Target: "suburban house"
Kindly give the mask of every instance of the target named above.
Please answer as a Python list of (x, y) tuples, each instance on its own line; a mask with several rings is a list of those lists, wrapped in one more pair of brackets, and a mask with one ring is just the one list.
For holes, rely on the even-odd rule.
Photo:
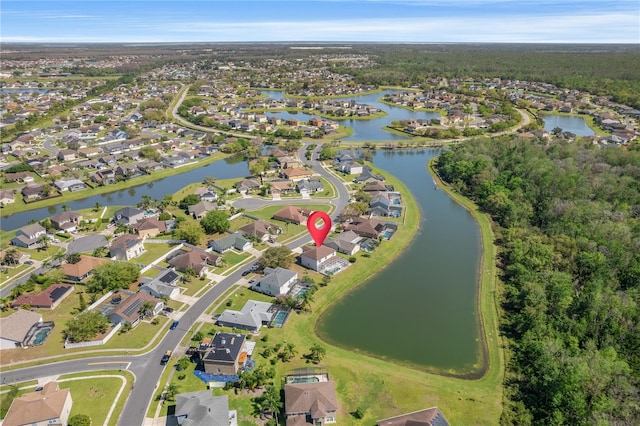
[(200, 196), (201, 200), (211, 202), (213, 202), (217, 200), (218, 196), (217, 192), (213, 189), (202, 187), (200, 187), (195, 190), (194, 194)]
[(74, 264), (66, 263), (61, 266), (62, 271), (65, 275), (67, 279), (74, 281), (79, 282), (87, 278), (93, 271), (97, 267), (104, 263), (109, 262), (108, 259), (82, 255), (80, 257), (80, 261)]
[(240, 311), (226, 309), (218, 318), (216, 324), (222, 326), (248, 330), (255, 333), (260, 329), (262, 325), (268, 325), (272, 320), (277, 309), (274, 309), (272, 303), (248, 300)]
[(73, 192), (85, 189), (86, 185), (82, 181), (78, 179), (61, 179), (54, 182), (54, 186), (60, 191), (68, 191)]
[(30, 249), (36, 248), (40, 247), (41, 243), (40, 244), (39, 240), (41, 236), (46, 235), (46, 229), (39, 224), (35, 223), (26, 226), (20, 229), (16, 232), (16, 236), (11, 240), (11, 244), (14, 245)]
[(346, 231), (341, 233), (335, 238), (328, 238), (324, 241), (323, 245), (336, 250), (337, 252), (352, 256), (360, 250), (360, 246), (359, 242), (364, 238), (358, 235), (352, 231)]
[(378, 238), (386, 229), (386, 224), (381, 221), (376, 219), (360, 218), (356, 218), (351, 222), (344, 225), (344, 230), (350, 230), (363, 237), (372, 238)]
[(264, 269), (265, 276), (251, 286), (252, 290), (275, 297), (288, 294), (292, 287), (298, 280), (298, 273), (281, 267), (271, 268), (268, 267)]
[(361, 174), (364, 169), (362, 164), (353, 162), (355, 163), (351, 163), (343, 165), (338, 169), (343, 172), (350, 175)]
[(110, 248), (110, 252), (109, 256), (113, 258), (114, 257), (119, 260), (123, 260), (127, 261), (139, 256), (145, 252), (145, 249), (143, 244), (143, 240), (132, 234), (122, 234), (112, 241)]
[(55, 284), (48, 287), (44, 290), (36, 294), (23, 294), (10, 304), (12, 308), (16, 308), (25, 305), (38, 309), (47, 309), (51, 310), (58, 306), (64, 298), (73, 292), (73, 285), (69, 284)]
[(213, 396), (211, 390), (205, 390), (181, 394), (177, 395), (174, 415), (179, 426), (237, 426), (237, 414), (236, 410), (229, 411), (228, 395), (217, 396)]
[(264, 241), (268, 240), (271, 237), (281, 232), (281, 229), (277, 226), (273, 224), (263, 220), (257, 220), (253, 222), (239, 228), (238, 231), (246, 236), (256, 238), (259, 240)]
[(199, 249), (193, 249), (189, 251), (185, 251), (170, 259), (168, 259), (168, 263), (180, 272), (184, 272), (189, 269), (193, 270), (198, 276), (202, 276), (204, 271), (210, 266), (220, 266), (222, 261), (222, 257)]
[(449, 426), (449, 423), (437, 406), (431, 408), (400, 415), (393, 417), (377, 421), (376, 425), (379, 426)]
[(40, 184), (28, 184), (21, 189), (21, 193), (24, 199), (29, 200), (45, 196), (44, 185)]
[(188, 207), (188, 212), (196, 219), (202, 219), (209, 211), (217, 210), (217, 205), (213, 203), (206, 201), (202, 200), (195, 204)]
[(307, 195), (324, 191), (324, 186), (319, 178), (312, 178), (308, 179), (304, 179), (297, 182), (297, 186), (298, 192), (302, 195)]
[(243, 367), (246, 359), (245, 342), (246, 338), (244, 334), (234, 334), (217, 332), (209, 345), (199, 348), (203, 352), (201, 358), (204, 366), (205, 372), (220, 375), (236, 375), (241, 367)]
[(314, 173), (311, 169), (301, 168), (288, 168), (281, 170), (280, 175), (284, 178), (289, 179), (295, 181), (302, 179), (313, 177)]
[(272, 217), (273, 219), (296, 224), (301, 225), (305, 225), (308, 217), (312, 212), (311, 210), (303, 208), (292, 206), (287, 206), (275, 213)]
[(378, 180), (367, 183), (364, 187), (363, 185), (362, 191), (367, 192), (387, 192), (388, 190), (387, 186), (382, 182)]
[(0, 205), (4, 205), (11, 204), (15, 202), (15, 194), (13, 190), (0, 190)]
[(159, 273), (154, 277), (143, 277), (140, 291), (144, 291), (152, 296), (160, 299), (164, 297), (171, 299), (178, 295), (181, 292), (177, 286), (181, 279), (180, 275), (171, 269), (169, 269)]
[(255, 190), (261, 186), (259, 181), (256, 179), (247, 179), (237, 183), (236, 188), (237, 192), (241, 193), (242, 194), (246, 194), (250, 192), (251, 190)]
[(57, 154), (57, 159), (61, 161), (70, 161), (76, 159), (77, 155), (77, 152), (71, 149), (61, 149)]
[(28, 260), (29, 256), (22, 252), (14, 248), (7, 248), (9, 249), (0, 250), (0, 265), (11, 265), (13, 266), (21, 264), (26, 260)]
[(144, 211), (136, 208), (128, 207), (124, 207), (114, 213), (114, 222), (118, 224), (125, 225), (132, 225), (136, 223), (144, 218)]
[(209, 241), (209, 247), (213, 250), (219, 253), (223, 253), (234, 248), (238, 250), (243, 251), (247, 250), (254, 245), (249, 241), (240, 233), (236, 232), (228, 235), (217, 240), (213, 240)]
[(336, 256), (336, 250), (332, 248), (323, 245), (319, 247), (315, 246), (304, 246), (302, 254), (300, 256), (300, 261), (301, 265), (310, 269), (320, 272), (323, 268), (324, 264)]
[(150, 237), (156, 237), (159, 233), (166, 232), (167, 228), (165, 222), (159, 220), (155, 217), (151, 217), (140, 220), (132, 225), (132, 227), (140, 237), (144, 239)]
[(150, 302), (152, 305), (150, 312), (152, 315), (156, 315), (164, 308), (164, 302), (152, 296), (145, 292), (139, 292), (119, 302), (118, 306), (107, 314), (109, 319), (113, 324), (128, 322), (133, 326), (137, 326), (143, 315), (141, 308), (145, 302)]
[(51, 224), (55, 229), (66, 232), (70, 232), (75, 230), (82, 220), (82, 215), (71, 211), (67, 211), (54, 216), (50, 217)]
[(0, 349), (14, 349), (17, 347), (23, 346), (31, 329), (42, 322), (42, 315), (36, 312), (20, 309), (17, 310), (17, 311), (6, 317), (0, 318)]
[(293, 383), (285, 384), (284, 390), (285, 398), (285, 413), (287, 425), (323, 425), (336, 423), (336, 414), (338, 408), (334, 382), (330, 381), (319, 381), (321, 382), (301, 383)]
[(369, 167), (370, 166), (364, 166), (363, 169), (362, 173), (354, 179), (354, 182), (359, 183), (368, 183), (376, 181), (384, 181), (384, 177), (383, 176), (374, 174)]
[(71, 394), (69, 389), (59, 389), (58, 382), (47, 382), (40, 391), (30, 392), (24, 394), (14, 399), (2, 423), (3, 426), (45, 425), (60, 426), (66, 425), (73, 405)]

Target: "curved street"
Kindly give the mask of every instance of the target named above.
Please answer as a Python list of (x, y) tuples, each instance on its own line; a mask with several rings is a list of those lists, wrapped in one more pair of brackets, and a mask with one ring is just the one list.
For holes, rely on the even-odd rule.
[[(198, 317), (202, 314), (230, 288), (240, 280), (243, 272), (249, 270), (250, 266), (248, 263), (214, 286), (197, 300), (180, 318), (180, 325), (175, 330), (169, 331), (151, 351), (138, 355), (103, 356), (56, 362), (4, 372), (0, 375), (2, 383), (14, 383), (72, 373), (110, 369), (125, 369), (131, 371), (136, 378), (118, 422), (118, 426), (144, 425), (147, 410), (154, 396), (165, 366), (160, 364), (161, 356), (169, 349), (174, 350), (189, 331)], [(342, 211), (349, 198), (348, 191), (340, 180), (323, 168), (317, 160), (305, 160), (306, 144), (303, 144), (299, 152), (300, 160), (332, 183), (336, 188), (338, 195), (334, 200), (309, 200), (316, 203), (323, 201), (333, 203), (336, 207), (332, 215), (332, 220)], [(294, 249), (312, 241), (310, 235), (305, 235), (287, 244), (290, 249)], [(275, 202), (270, 200), (246, 199), (257, 203), (257, 207)], [(301, 200), (290, 201), (283, 200), (283, 203), (297, 203)], [(311, 157), (316, 159), (318, 146)], [(174, 355), (181, 355), (175, 352)]]
[[(140, 355), (103, 356), (64, 361), (7, 371), (0, 374), (1, 382), (8, 384), (71, 373), (112, 369), (125, 369), (131, 371), (136, 378), (119, 419), (118, 426), (144, 425), (147, 410), (157, 390), (161, 376), (165, 366), (160, 364), (161, 357), (168, 349), (175, 350), (194, 324), (197, 318), (202, 314), (242, 277), (242, 273), (251, 267), (247, 264), (234, 272), (214, 286), (197, 300), (181, 317), (179, 327), (166, 333), (160, 341), (152, 350)], [(298, 152), (299, 159), (334, 185), (337, 191), (337, 197), (331, 200), (323, 199), (297, 200), (266, 200), (251, 198), (236, 200), (234, 207), (250, 210), (273, 204), (288, 204), (328, 202), (336, 206), (331, 215), (333, 221), (347, 204), (349, 197), (348, 191), (342, 181), (324, 168), (315, 158), (322, 145), (317, 146), (312, 153), (311, 160), (306, 160), (305, 153), (309, 143), (304, 143)], [(305, 235), (287, 244), (291, 250), (313, 241), (309, 235)], [(187, 93), (186, 88), (172, 111), (174, 118), (184, 124), (184, 120), (177, 115), (177, 109)], [(523, 118), (523, 123), (511, 130), (503, 133), (512, 132), (530, 123), (529, 115), (518, 109)], [(216, 131), (189, 123), (190, 127), (210, 132)], [(182, 354), (174, 352), (174, 356)]]

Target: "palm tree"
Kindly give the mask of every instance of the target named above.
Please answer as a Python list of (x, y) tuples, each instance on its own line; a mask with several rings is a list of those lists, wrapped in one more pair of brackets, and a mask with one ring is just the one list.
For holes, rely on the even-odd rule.
[(150, 312), (152, 312), (153, 306), (153, 305), (150, 301), (147, 301), (143, 302), (138, 311), (141, 315), (141, 317), (143, 317), (150, 316)]
[(314, 300), (313, 296), (313, 292), (309, 290), (301, 294), (298, 299), (298, 304), (301, 310), (306, 311), (311, 311), (311, 304)]
[(4, 258), (2, 259), (4, 263), (9, 264), (16, 264), (18, 261), (19, 256), (19, 252), (16, 248), (11, 248), (6, 251)]
[(49, 238), (45, 233), (38, 238), (38, 243), (39, 243), (41, 248), (46, 250), (49, 246)]
[(314, 344), (310, 349), (309, 358), (312, 362), (316, 364), (320, 362), (324, 357), (326, 354), (326, 348), (318, 344)]
[(281, 354), (283, 361), (288, 361), (294, 358), (297, 353), (297, 349), (296, 351), (295, 346), (293, 343), (287, 343), (283, 348)]
[(179, 386), (173, 383), (172, 383), (168, 385), (168, 386), (165, 393), (165, 399), (168, 400), (175, 400), (176, 395), (178, 394), (180, 390)]
[(100, 202), (96, 202), (93, 208), (93, 209), (95, 212), (99, 211), (102, 207), (101, 203)]
[(61, 207), (61, 209), (65, 212), (70, 210), (70, 207), (68, 205), (64, 204)]
[(277, 413), (282, 406), (282, 402), (278, 391), (274, 385), (268, 385), (265, 391), (258, 401), (257, 400), (257, 404), (262, 414), (266, 415), (271, 414), (275, 415), (277, 419)]

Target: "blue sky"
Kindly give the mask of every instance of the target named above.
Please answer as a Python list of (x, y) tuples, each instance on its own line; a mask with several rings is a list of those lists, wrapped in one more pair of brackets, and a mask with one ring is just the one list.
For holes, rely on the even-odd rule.
[(272, 41), (421, 42), (640, 43), (640, 0), (547, 0), (537, 1), (519, 0), (380, 0), (350, 1), (337, 0), (253, 1), (182, 0), (108, 1), (93, 0), (59, 1), (2, 0), (0, 4), (0, 42), (195, 42)]

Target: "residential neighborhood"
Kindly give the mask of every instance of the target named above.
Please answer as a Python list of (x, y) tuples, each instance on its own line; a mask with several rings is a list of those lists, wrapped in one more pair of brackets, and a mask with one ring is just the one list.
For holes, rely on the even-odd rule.
[[(425, 248), (407, 250), (416, 239), (452, 237), (476, 250), (477, 258), (462, 256), (455, 268), (493, 271), (495, 264), (484, 264), (482, 237), (445, 221), (459, 216), (477, 228), (467, 210), (456, 204), (430, 161), (454, 146), (481, 137), (508, 137), (550, 149), (585, 144), (594, 150), (609, 150), (618, 162), (638, 143), (640, 111), (608, 96), (548, 83), (508, 77), (430, 77), (397, 86), (367, 82), (366, 73), (378, 66), (378, 55), (349, 49), (294, 47), (270, 58), (241, 45), (220, 47), (158, 47), (158, 56), (143, 49), (87, 52), (24, 61), (11, 56), (0, 69), (0, 130), (0, 207), (3, 214), (0, 247), (0, 357), (2, 361), (2, 425), (73, 424), (72, 416), (89, 416), (89, 424), (194, 425), (323, 425), (327, 424), (446, 425), (490, 404), (481, 391), (437, 393), (439, 382), (425, 385), (432, 374), (443, 380), (481, 376), (490, 370), (488, 344), (498, 347), (497, 330), (471, 338), (472, 344), (460, 352), (476, 358), (462, 367), (422, 364), (413, 355), (433, 348), (416, 347), (390, 354), (377, 352), (379, 346), (395, 348), (397, 336), (410, 321), (419, 327), (412, 340), (444, 327), (418, 315), (448, 300), (410, 295), (396, 289), (399, 282), (416, 278), (396, 272), (375, 290), (385, 306), (375, 309), (358, 305), (351, 317), (326, 318), (360, 285), (395, 263), (417, 271), (421, 287), (447, 287), (429, 254), (401, 264), (404, 251), (422, 255)], [(460, 173), (471, 182), (481, 166), (502, 183), (481, 187), (493, 197), (479, 208), (499, 209), (505, 221), (538, 213), (515, 210), (507, 197), (518, 196), (514, 180), (484, 158), (470, 158)], [(340, 341), (329, 333), (366, 314), (362, 337), (373, 331), (375, 346)], [(310, 235), (314, 211), (328, 214), (326, 237), (314, 243)], [(585, 133), (559, 126), (545, 130), (546, 118), (577, 119)], [(582, 206), (558, 199), (552, 210), (558, 217)], [(417, 316), (397, 326), (390, 304)], [(450, 315), (478, 315), (477, 305), (470, 304)], [(546, 239), (521, 249), (546, 253)], [(579, 167), (559, 154), (555, 161), (568, 169)], [(582, 282), (576, 277), (568, 294), (580, 294)], [(83, 394), (88, 394), (99, 408), (94, 415)], [(628, 204), (629, 215), (638, 213), (632, 199)], [(396, 163), (396, 176), (383, 166)], [(491, 240), (515, 238), (508, 232)], [(434, 243), (436, 253), (451, 249)], [(491, 316), (488, 327), (499, 323)]]

